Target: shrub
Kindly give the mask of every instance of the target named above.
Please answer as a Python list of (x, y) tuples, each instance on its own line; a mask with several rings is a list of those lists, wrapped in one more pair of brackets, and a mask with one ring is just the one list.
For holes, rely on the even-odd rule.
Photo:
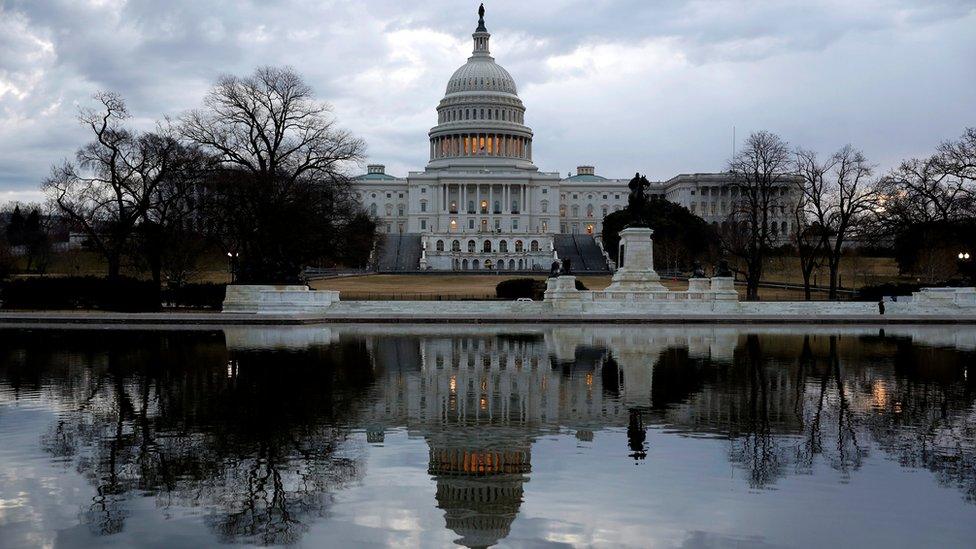
[(181, 307), (215, 309), (221, 308), (225, 295), (226, 285), (214, 283), (194, 283), (190, 284), (175, 285), (163, 290), (161, 298), (163, 303), (170, 306)]
[(503, 280), (496, 285), (496, 297), (500, 299), (508, 299), (512, 300), (520, 298), (524, 298), (541, 299), (543, 293), (545, 289), (545, 281), (542, 281), (530, 278), (515, 278), (513, 279)]
[[(547, 284), (546, 280), (540, 280), (529, 278), (515, 278), (499, 282), (496, 286), (496, 297), (500, 299), (508, 299), (512, 300), (520, 298), (530, 298), (534, 300), (542, 300)], [(578, 279), (575, 282), (576, 289), (583, 291), (587, 290), (586, 286)]]
[(3, 286), (3, 309), (97, 309), (130, 312), (147, 312), (160, 310), (159, 292), (151, 281), (143, 281), (124, 277), (112, 280), (89, 276), (87, 277), (51, 277), (16, 279), (10, 281)]
[(910, 283), (885, 283), (876, 285), (865, 286), (858, 289), (855, 300), (860, 301), (878, 301), (885, 296), (907, 296), (918, 291), (922, 286), (918, 284)]

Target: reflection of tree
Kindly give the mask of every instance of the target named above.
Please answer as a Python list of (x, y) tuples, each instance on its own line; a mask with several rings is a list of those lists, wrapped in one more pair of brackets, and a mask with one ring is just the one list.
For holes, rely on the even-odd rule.
[(72, 461), (96, 488), (92, 503), (81, 515), (95, 533), (106, 535), (119, 532), (125, 524), (127, 499), (139, 495), (153, 495), (161, 507), (176, 505), (200, 508), (220, 540), (265, 544), (294, 543), (307, 529), (308, 518), (322, 515), (329, 508), (331, 492), (359, 475), (360, 462), (343, 426), (353, 402), (370, 381), (365, 348), (360, 344), (345, 344), (336, 349), (316, 349), (300, 353), (227, 353), (220, 334), (116, 332), (94, 334), (79, 332), (57, 335), (57, 345), (51, 345), (51, 334), (24, 334), (12, 356), (46, 355), (45, 348), (59, 348), (59, 355), (49, 355), (36, 372), (26, 367), (29, 360), (9, 362), (0, 376), (13, 386), (33, 386), (73, 395), (59, 421), (41, 439), (49, 454)]

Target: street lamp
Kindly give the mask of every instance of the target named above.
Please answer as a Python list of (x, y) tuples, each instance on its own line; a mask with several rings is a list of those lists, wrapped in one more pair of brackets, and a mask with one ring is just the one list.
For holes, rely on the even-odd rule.
[(231, 276), (231, 284), (236, 283), (236, 277), (238, 269), (238, 263), (239, 253), (235, 252), (226, 252), (229, 259), (229, 269)]
[(971, 255), (967, 252), (960, 252), (957, 257), (960, 261), (969, 260)]

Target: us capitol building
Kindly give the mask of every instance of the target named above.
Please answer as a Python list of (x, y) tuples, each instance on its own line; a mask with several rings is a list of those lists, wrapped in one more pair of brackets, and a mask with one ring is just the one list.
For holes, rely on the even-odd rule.
[[(599, 241), (604, 216), (627, 206), (629, 179), (611, 179), (597, 175), (593, 166), (579, 166), (575, 175), (564, 178), (557, 173), (540, 171), (533, 163), (533, 131), (525, 123), (526, 108), (518, 95), (514, 78), (491, 57), (483, 7), (473, 38), (473, 55), (449, 78), (445, 94), (437, 106), (437, 124), (429, 132), (429, 161), (424, 171), (398, 178), (385, 173), (384, 165), (369, 164), (367, 173), (354, 178), (352, 187), (356, 197), (378, 221), (379, 232), (387, 234), (379, 245), (377, 262), (380, 270), (524, 270), (547, 269), (554, 259), (570, 257), (575, 268), (589, 272), (608, 269)], [(653, 183), (649, 194), (678, 203), (717, 227), (727, 220), (735, 194), (728, 173), (681, 174), (666, 181)], [(789, 235), (791, 221), (785, 207), (774, 215), (774, 234)]]

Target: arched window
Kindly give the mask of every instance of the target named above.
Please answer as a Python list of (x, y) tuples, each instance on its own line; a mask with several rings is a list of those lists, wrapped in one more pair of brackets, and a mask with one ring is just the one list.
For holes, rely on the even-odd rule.
[(392, 214), (392, 204), (386, 204), (386, 216), (391, 216)]
[(478, 259), (474, 259), (472, 262), (472, 269), (474, 270), (478, 270), (480, 267), (479, 261)]
[(499, 252), (503, 253), (508, 252), (508, 247), (507, 240), (501, 240), (499, 243)]
[(579, 208), (577, 205), (573, 205), (572, 208), (572, 217), (574, 217), (575, 218), (579, 216)]
[(789, 234), (788, 223), (784, 220), (781, 224), (781, 231), (783, 235), (787, 235)]
[(454, 240), (452, 243), (452, 251), (456, 252), (460, 252), (461, 250), (461, 246), (459, 240)]
[(463, 259), (462, 262), (462, 270), (468, 270), (469, 266), (468, 261), (467, 259)]
[(436, 245), (436, 251), (439, 252), (443, 252), (444, 250), (444, 241), (442, 240), (437, 240)]
[(538, 252), (539, 250), (539, 242), (536, 240), (532, 240), (530, 243), (530, 251), (534, 252)]
[(548, 201), (543, 200), (540, 205), (542, 214), (543, 213), (548, 213), (548, 205), (549, 205)]
[(467, 249), (468, 247), (468, 252), (472, 252), (472, 253), (476, 251), (476, 242), (473, 240), (469, 240), (468, 242)]
[(483, 252), (489, 253), (492, 252), (492, 244), (490, 240), (485, 240), (483, 243)]
[(370, 206), (370, 213), (373, 217), (377, 215), (377, 204), (373, 202)]
[(516, 240), (515, 243), (515, 251), (516, 253), (520, 253), (524, 251), (524, 246), (522, 241), (520, 240)]
[(508, 265), (509, 270), (514, 270), (515, 268), (515, 261), (514, 259), (510, 259)]
[(586, 216), (591, 219), (594, 215), (594, 208), (592, 204), (588, 204), (590, 205), (587, 205)]

